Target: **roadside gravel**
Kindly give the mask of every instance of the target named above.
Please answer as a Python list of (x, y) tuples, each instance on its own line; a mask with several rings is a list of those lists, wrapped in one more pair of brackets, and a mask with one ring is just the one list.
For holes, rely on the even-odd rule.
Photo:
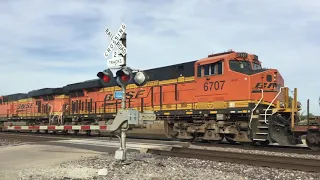
[(316, 159), (320, 160), (320, 155), (301, 154), (293, 153), (278, 152), (274, 152), (259, 150), (250, 150), (235, 148), (217, 147), (211, 147), (195, 145), (190, 145), (189, 148), (201, 149), (210, 150), (214, 150), (232, 152), (238, 152), (242, 153), (259, 154), (270, 155), (279, 156), (292, 157), (301, 158)]
[[(122, 164), (115, 161), (113, 155), (107, 154), (88, 158), (84, 158), (78, 161), (64, 163), (56, 166), (28, 169), (22, 170), (19, 174), (21, 180), (40, 180), (44, 179), (48, 180), (67, 179), (87, 180), (92, 179), (111, 179), (115, 180), (126, 179), (138, 179), (136, 180), (150, 179), (154, 180), (171, 179), (179, 180), (180, 179), (204, 179), (227, 180), (249, 180), (253, 179), (266, 180), (284, 180), (299, 179), (314, 180), (320, 178), (320, 173), (308, 173), (295, 171), (275, 169), (228, 163), (173, 157), (160, 156), (151, 154), (127, 153), (128, 162)], [(103, 172), (106, 175), (98, 176), (98, 171)]]
[(0, 148), (11, 146), (20, 145), (24, 144), (23, 143), (23, 142), (15, 140), (6, 139), (0, 138)]

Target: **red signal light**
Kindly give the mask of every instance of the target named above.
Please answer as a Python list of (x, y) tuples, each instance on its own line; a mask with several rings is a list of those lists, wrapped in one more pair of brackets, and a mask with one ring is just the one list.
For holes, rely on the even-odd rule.
[(130, 78), (130, 76), (124, 75), (122, 76), (121, 77), (122, 82), (123, 81), (128, 82)]
[(132, 78), (132, 70), (128, 68), (123, 68), (125, 69), (121, 69), (116, 72), (116, 77), (117, 77), (116, 81), (117, 83), (120, 87), (125, 86), (129, 84)]
[(108, 82), (112, 79), (108, 76), (104, 75), (102, 79), (104, 82)]
[(97, 75), (104, 86), (110, 86), (108, 85), (112, 84), (113, 78), (113, 74), (111, 70), (109, 69), (107, 69), (101, 72), (98, 72)]

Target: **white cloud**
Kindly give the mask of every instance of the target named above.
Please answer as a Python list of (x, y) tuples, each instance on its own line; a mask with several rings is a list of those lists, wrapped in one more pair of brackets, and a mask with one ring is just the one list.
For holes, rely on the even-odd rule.
[[(319, 50), (319, 43), (317, 38), (320, 27), (320, 21), (319, 1), (314, 0), (306, 1), (284, 1), (270, 0), (266, 1), (244, 0), (238, 1), (186, 0), (150, 1), (146, 3), (139, 1), (119, 0), (121, 1), (101, 0), (92, 1), (86, 0), (77, 1), (33, 0), (26, 1), (18, 0), (0, 1), (0, 60), (2, 67), (0, 72), (1, 94), (24, 92), (39, 88), (63, 86), (70, 83), (96, 78), (96, 72), (103, 69), (106, 61), (103, 57), (103, 53), (110, 41), (104, 33), (106, 26), (116, 32), (122, 21), (128, 25), (128, 64), (143, 69), (199, 59), (204, 57), (209, 53), (221, 52), (231, 48), (237, 51), (245, 51), (259, 55), (265, 66), (279, 69), (284, 78), (287, 85), (292, 88), (297, 87), (300, 100), (306, 102), (307, 98), (311, 99), (311, 111), (319, 114), (318, 95), (319, 84), (317, 80), (317, 70), (318, 62), (316, 55)], [(17, 79), (22, 80), (19, 84)]]

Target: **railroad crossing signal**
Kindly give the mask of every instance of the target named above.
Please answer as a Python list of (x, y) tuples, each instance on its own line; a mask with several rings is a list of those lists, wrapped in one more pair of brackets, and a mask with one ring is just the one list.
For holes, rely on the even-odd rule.
[[(104, 54), (105, 57), (108, 58), (114, 48), (117, 47), (121, 54), (119, 54), (116, 52), (113, 53), (113, 57), (107, 61), (108, 68), (101, 72), (98, 72), (97, 75), (102, 83), (102, 84), (106, 86), (110, 86), (114, 80), (113, 74), (110, 69), (116, 68), (120, 68), (116, 73), (116, 77), (115, 77), (117, 84), (121, 87), (122, 91), (115, 91), (114, 95), (116, 99), (122, 99), (121, 104), (121, 109), (119, 112), (121, 115), (121, 111), (128, 111), (126, 108), (126, 86), (134, 80), (134, 83), (139, 86), (146, 84), (149, 79), (148, 75), (144, 72), (138, 70), (138, 71), (134, 76), (133, 69), (126, 67), (126, 55), (127, 51), (126, 46), (126, 36), (125, 29), (126, 31), (126, 26), (123, 22), (115, 36), (109, 29), (106, 29), (106, 34), (111, 38), (111, 43), (108, 47)], [(120, 147), (115, 154), (115, 158), (119, 160), (126, 160), (126, 132), (129, 127), (129, 119), (127, 123), (123, 123), (119, 128), (121, 133), (120, 143)], [(119, 115), (118, 118), (127, 118), (128, 114), (123, 116)], [(132, 114), (137, 112), (132, 112), (131, 114), (129, 113), (131, 119)]]
[(109, 58), (108, 57), (116, 46), (117, 48), (120, 52), (122, 56), (118, 56), (118, 52), (114, 52), (113, 57), (107, 61), (107, 66), (110, 68), (119, 68), (117, 67), (126, 65), (126, 59), (125, 57), (127, 52), (126, 45), (126, 35), (125, 31), (126, 29), (126, 25), (123, 23), (122, 23), (118, 31), (115, 35), (113, 35), (110, 29), (106, 29), (106, 33), (109, 37), (111, 41), (111, 43), (106, 50), (104, 54), (105, 58)]

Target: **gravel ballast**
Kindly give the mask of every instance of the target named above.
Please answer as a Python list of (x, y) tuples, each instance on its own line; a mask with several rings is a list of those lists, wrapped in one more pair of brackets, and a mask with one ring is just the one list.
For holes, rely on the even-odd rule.
[[(227, 163), (174, 157), (170, 157), (141, 153), (127, 153), (128, 162), (122, 163), (116, 162), (113, 154), (106, 154), (87, 158), (83, 158), (79, 161), (69, 162), (54, 166), (21, 170), (19, 173), (19, 179), (28, 180), (37, 180), (44, 179), (48, 180), (65, 179), (81, 179), (85, 180), (94, 179), (111, 179), (115, 180), (119, 179), (138, 179), (136, 180), (149, 179), (157, 180), (164, 179), (204, 179), (227, 180), (242, 180), (246, 179), (250, 180), (257, 179), (261, 180), (286, 179), (301, 179), (312, 180), (320, 178), (320, 173), (309, 173), (296, 171), (276, 169), (269, 168)], [(99, 176), (98, 172), (103, 175)]]
[(320, 160), (320, 155), (301, 154), (293, 153), (279, 152), (275, 152), (260, 150), (251, 150), (236, 148), (216, 147), (212, 146), (212, 147), (203, 146), (195, 145), (190, 145), (189, 148), (201, 149), (210, 150), (224, 151), (231, 152), (247, 153), (252, 154), (260, 154), (278, 156), (293, 157), (297, 158), (301, 158), (316, 159)]

